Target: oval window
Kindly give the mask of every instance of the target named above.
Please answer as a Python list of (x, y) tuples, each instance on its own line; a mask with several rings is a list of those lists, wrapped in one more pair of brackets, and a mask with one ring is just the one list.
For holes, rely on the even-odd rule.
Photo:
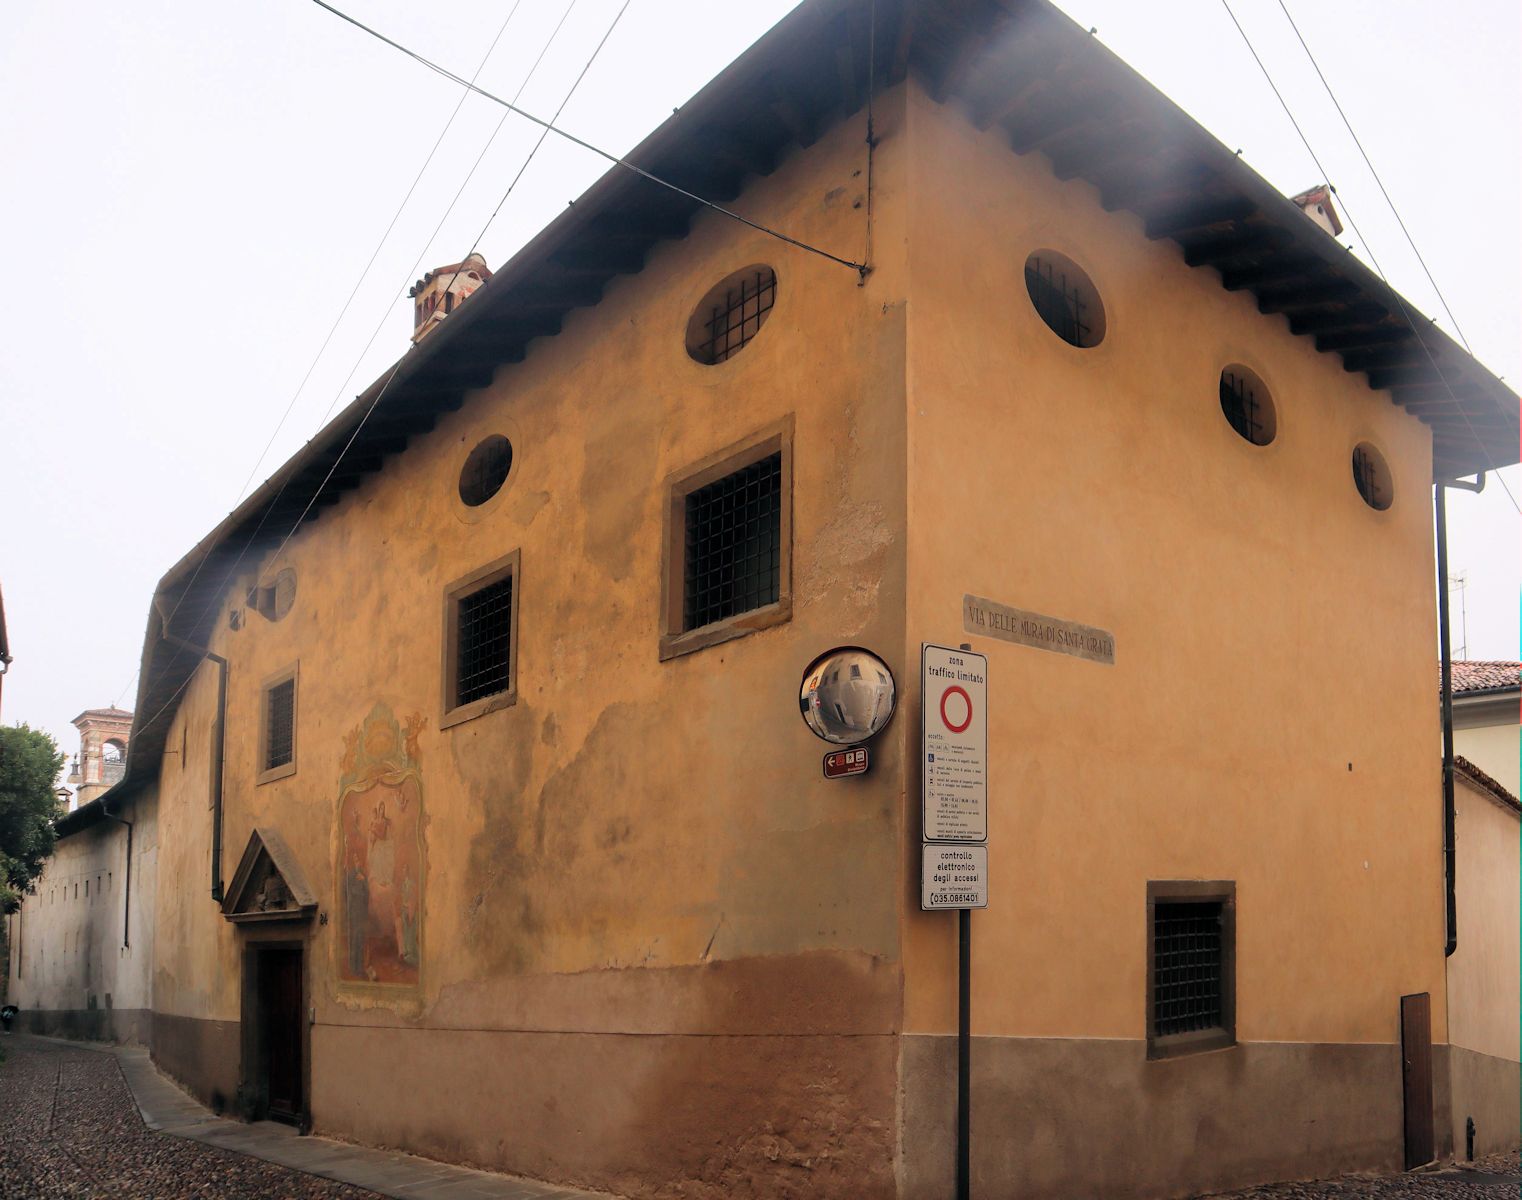
[(1221, 409), (1227, 420), (1236, 433), (1254, 445), (1265, 446), (1272, 442), (1276, 434), (1276, 412), (1268, 389), (1254, 372), (1239, 364), (1232, 364), (1222, 371), (1219, 390)]
[(1354, 447), (1351, 463), (1354, 481), (1360, 495), (1371, 508), (1381, 511), (1387, 510), (1393, 502), (1393, 483), (1388, 466), (1382, 455), (1371, 443), (1363, 442)]
[(509, 475), (513, 459), (512, 445), (507, 437), (500, 435), (491, 435), (477, 444), (468, 457), (460, 474), (459, 493), (461, 500), (468, 506), (474, 507), (483, 504), (498, 493)]
[(1046, 325), (1064, 341), (1075, 347), (1092, 348), (1101, 342), (1105, 334), (1105, 312), (1097, 290), (1086, 273), (1067, 257), (1051, 250), (1039, 250), (1029, 256), (1025, 265), (1025, 280), (1032, 304)]
[(755, 264), (734, 273), (718, 283), (703, 297), (690, 317), (686, 333), (686, 348), (690, 357), (705, 365), (719, 365), (740, 351), (758, 333), (776, 302), (777, 282), (775, 271), (767, 265)]

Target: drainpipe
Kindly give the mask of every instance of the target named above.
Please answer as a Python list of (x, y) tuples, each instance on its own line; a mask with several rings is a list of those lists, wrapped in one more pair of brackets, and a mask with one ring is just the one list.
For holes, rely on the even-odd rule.
[(165, 621), (160, 638), (165, 641), (188, 650), (218, 666), (218, 679), (216, 732), (212, 745), (213, 756), (212, 773), (212, 838), (210, 879), (212, 899), (220, 904), (224, 897), (222, 874), (222, 844), (226, 706), (228, 667), (227, 660), (204, 647), (199, 646), (171, 634)]
[(123, 948), (130, 948), (130, 896), (133, 844), (133, 823), (113, 813), (103, 805), (102, 814), (108, 819), (122, 824), (126, 829), (126, 864), (124, 874), (124, 901)]
[(1443, 755), (1443, 843), (1446, 925), (1445, 957), (1453, 955), (1457, 946), (1455, 799), (1454, 788), (1454, 748), (1451, 679), (1451, 648), (1449, 626), (1447, 530), (1446, 521), (1446, 490), (1451, 487), (1478, 493), (1484, 490), (1486, 475), (1482, 470), (1474, 482), (1437, 479), (1435, 489), (1435, 510), (1439, 621)]

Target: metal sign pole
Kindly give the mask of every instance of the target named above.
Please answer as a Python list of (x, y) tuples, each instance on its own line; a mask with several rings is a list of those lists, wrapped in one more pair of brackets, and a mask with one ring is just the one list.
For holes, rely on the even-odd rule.
[(959, 956), (958, 972), (959, 986), (958, 1043), (957, 1146), (957, 1200), (970, 1200), (970, 1005), (971, 909), (963, 908), (958, 910)]

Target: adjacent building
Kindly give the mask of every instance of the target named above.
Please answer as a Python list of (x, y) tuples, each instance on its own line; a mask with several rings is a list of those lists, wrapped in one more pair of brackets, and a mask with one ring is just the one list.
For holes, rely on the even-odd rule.
[(61, 789), (56, 849), (17, 912), (8, 917), (10, 978), (7, 998), (21, 1009), (20, 1027), (37, 1033), (107, 1041), (148, 1042), (155, 913), (157, 806), (153, 794), (104, 798), (104, 793), (120, 779), (131, 737), (132, 712), (112, 707), (85, 711), (73, 722), (80, 731), (80, 744), (70, 782), (78, 785), (72, 807), (66, 807), (67, 792)]
[[(914, 1197), (946, 1195), (955, 1159), (957, 918), (919, 910), (921, 644), (971, 645), (989, 658), (990, 904), (972, 916), (972, 1171), (978, 1195), (1150, 1197), (1357, 1168), (1396, 1169), (1452, 1150), (1438, 715), (1433, 700), (1433, 481), (1517, 461), (1518, 398), (1402, 301), (1318, 223), (1048, 4), (812, 0), (801, 6), (630, 154), (647, 176), (615, 168), (465, 300), (419, 307), (414, 348), (163, 577), (150, 612), (125, 779), (77, 814), (156, 814), (149, 1042), (159, 1065), (209, 1102), (357, 1140), (630, 1195)], [(796, 705), (804, 669), (842, 644), (875, 651), (896, 676), (899, 706), (860, 777), (828, 781)]]
[(1461, 661), (1452, 662), (1453, 719), (1455, 751), (1485, 772), (1513, 796), (1522, 793), (1522, 738), (1518, 737), (1522, 717), (1522, 663), (1511, 661)]
[(1449, 962), (1450, 1039), (1452, 1047), (1452, 1106), (1455, 1150), (1482, 1154), (1515, 1148), (1522, 1139), (1522, 1072), (1518, 1014), (1522, 1012), (1522, 964), (1519, 960), (1519, 899), (1522, 895), (1522, 808), (1518, 802), (1519, 708), (1522, 704), (1518, 661), (1457, 661), (1452, 664), (1454, 741), (1457, 754), (1455, 777), (1455, 832), (1458, 945)]

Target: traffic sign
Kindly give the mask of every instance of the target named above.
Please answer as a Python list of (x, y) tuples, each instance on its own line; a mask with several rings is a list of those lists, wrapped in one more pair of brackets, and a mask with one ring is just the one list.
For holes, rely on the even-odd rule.
[(824, 778), (831, 779), (863, 774), (869, 769), (869, 757), (867, 748), (862, 746), (849, 749), (829, 752), (823, 756), (822, 762)]
[(927, 843), (922, 845), (922, 890), (921, 909), (927, 911), (980, 908), (988, 907), (988, 849), (986, 845), (952, 845)]
[(987, 656), (963, 650), (927, 644), (922, 645), (921, 707), (922, 711), (922, 840), (960, 843), (986, 842), (988, 836), (987, 795)]

